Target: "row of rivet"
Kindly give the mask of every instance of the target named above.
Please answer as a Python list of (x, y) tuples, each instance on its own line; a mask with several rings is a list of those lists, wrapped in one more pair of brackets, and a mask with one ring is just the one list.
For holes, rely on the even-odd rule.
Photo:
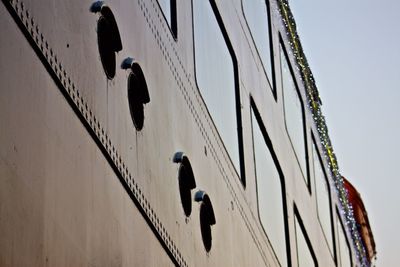
[(75, 85), (71, 80), (66, 71), (44, 37), (43, 33), (40, 32), (39, 27), (31, 16), (29, 12), (25, 7), (24, 3), (18, 0), (10, 0), (10, 3), (16, 13), (47, 61), (67, 93), (90, 127), (94, 132), (106, 150), (133, 194), (143, 209), (173, 255), (181, 266), (187, 266), (187, 265), (159, 219), (156, 215), (149, 202), (142, 192), (130, 173), (126, 165), (116, 149), (112, 144), (111, 140), (99, 121), (93, 113)]
[[(166, 48), (158, 31), (156, 30), (151, 30), (170, 69), (189, 109), (203, 137), (220, 172), (226, 183), (228, 188), (231, 193), (241, 215), (244, 220), (247, 227), (264, 260), (267, 264), (267, 258), (262, 248), (261, 243), (251, 224), (249, 219), (245, 212), (243, 207), (238, 198), (234, 189), (215, 148), (212, 144), (211, 140), (207, 133), (198, 113), (190, 99), (189, 93), (183, 83), (180, 75), (173, 62), (171, 57)], [(227, 157), (224, 149), (219, 141), (218, 135), (214, 130), (213, 124), (208, 118), (208, 114), (205, 110), (203, 102), (198, 92), (197, 87), (193, 85), (190, 78), (185, 69), (174, 45), (175, 41), (170, 35), (161, 20), (163, 18), (159, 16), (161, 24), (165, 33), (164, 36), (168, 36), (170, 42), (170, 46), (173, 50), (176, 58), (187, 80), (189, 87), (192, 91), (201, 109), (203, 116), (206, 120), (209, 128), (213, 134), (219, 149), (221, 151), (225, 161), (229, 163), (230, 161)], [(155, 28), (155, 24), (149, 24), (149, 18), (151, 22), (150, 15), (146, 14), (145, 9), (148, 13), (148, 8), (140, 8), (143, 12), (149, 27), (151, 29)], [(236, 172), (230, 169), (232, 176), (236, 176)], [(260, 233), (264, 233), (262, 229), (258, 229)], [(254, 219), (254, 213), (250, 212)], [(161, 13), (157, 9), (156, 12)]]

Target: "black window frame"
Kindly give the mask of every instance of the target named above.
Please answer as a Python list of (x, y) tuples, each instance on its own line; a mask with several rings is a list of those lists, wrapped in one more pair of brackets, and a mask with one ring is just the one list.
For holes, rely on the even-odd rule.
[[(246, 188), (246, 176), (245, 169), (244, 148), (243, 139), (242, 118), (240, 88), (239, 84), (240, 84), (239, 78), (238, 61), (224, 24), (215, 1), (213, 0), (208, 0), (209, 4), (210, 4), (222, 35), (232, 60), (233, 70), (234, 74), (235, 100), (236, 118), (237, 128), (238, 146), (239, 160), (240, 170), (237, 170), (235, 165), (234, 168), (238, 175), (244, 188)], [(192, 0), (192, 19), (193, 41), (193, 52), (196, 48), (195, 40), (194, 19), (193, 1), (199, 1), (197, 0)], [(195, 80), (197, 88), (201, 95), (202, 95), (200, 87), (197, 81), (197, 77), (196, 64), (194, 64), (195, 74)], [(226, 148), (224, 141), (220, 134), (218, 133), (220, 138), (229, 157), (232, 164), (234, 165), (231, 157), (230, 154)], [(203, 98), (208, 113), (213, 121), (214, 125), (216, 126), (211, 114), (208, 109), (206, 101), (205, 102)], [(194, 61), (196, 61), (195, 51), (193, 54), (194, 58)]]
[(315, 267), (317, 267), (319, 266), (318, 261), (313, 248), (310, 240), (304, 225), (302, 218), (298, 209), (296, 203), (293, 203), (294, 209), (294, 217), (295, 233), (294, 238), (295, 236), (296, 244), (296, 252), (297, 264), (298, 262), (298, 245), (296, 227), (296, 219), (301, 229), (301, 232), (306, 242), (310, 253), (313, 259)]
[[(328, 179), (327, 173), (324, 166), (320, 151), (319, 151), (316, 140), (315, 136), (312, 132), (312, 144), (313, 148), (312, 148), (314, 151), (314, 147), (323, 172), (325, 181), (327, 184), (329, 188), (329, 210), (331, 226), (332, 241), (333, 251), (329, 249), (334, 260), (336, 264), (337, 262), (336, 251), (336, 247), (335, 243), (336, 241), (334, 233), (334, 222), (333, 211), (332, 206), (333, 208), (332, 194), (331, 185)], [(314, 183), (315, 189), (315, 196), (317, 208), (317, 215), (318, 221), (323, 233), (326, 242), (328, 242), (328, 240), (321, 222), (318, 206), (318, 193), (316, 185), (315, 168), (315, 163), (313, 158)]]
[(296, 149), (290, 136), (289, 131), (287, 127), (287, 121), (285, 107), (285, 101), (284, 92), (285, 88), (283, 88), (282, 62), (280, 61), (281, 78), (282, 92), (284, 119), (285, 129), (287, 134), (289, 138), (290, 143), (293, 150), (304, 181), (305, 182), (310, 195), (312, 194), (311, 186), (310, 171), (309, 155), (308, 146), (308, 134), (306, 118), (306, 107), (301, 94), (299, 87), (295, 78), (294, 71), (291, 62), (290, 62), (288, 53), (281, 34), (279, 34), (279, 48), (284, 54), (294, 85), (297, 95), (301, 104), (302, 114), (304, 145), (305, 153), (304, 157), (305, 161), (306, 173), (303, 173), (298, 153)]
[[(350, 266), (354, 266), (353, 263), (353, 257), (352, 252), (351, 245), (348, 238), (346, 229), (343, 222), (342, 218), (340, 215), (339, 207), (337, 205), (336, 207), (336, 211), (337, 221), (339, 221), (341, 227), (344, 234), (345, 239), (347, 247), (349, 251), (350, 261)], [(340, 259), (340, 264), (341, 262), (341, 258), (339, 254), (337, 254), (337, 266), (339, 263), (339, 257)], [(339, 249), (336, 251), (339, 253), (341, 253), (341, 247), (339, 243), (338, 245)], [(338, 243), (339, 241), (339, 236), (338, 238)], [(338, 233), (339, 235), (339, 231), (338, 229)]]
[(160, 9), (165, 21), (166, 22), (175, 41), (177, 41), (178, 37), (177, 17), (177, 0), (167, 0), (170, 2), (170, 6), (171, 18), (170, 16), (171, 24), (169, 21), (159, 1), (160, 0), (156, 0), (157, 3)]
[[(265, 144), (267, 147), (273, 160), (280, 179), (283, 211), (285, 235), (286, 250), (287, 260), (287, 266), (292, 267), (291, 258), (290, 240), (289, 231), (288, 212), (286, 194), (286, 185), (284, 175), (278, 159), (274, 150), (272, 142), (268, 134), (267, 130), (254, 100), (250, 94), (250, 115), (252, 140), (253, 158), (254, 165), (255, 181), (256, 187), (258, 183), (257, 180), (255, 160), (254, 145), (254, 135), (253, 131), (254, 127), (253, 123), (257, 123), (264, 138)], [(257, 216), (264, 233), (268, 239), (268, 236), (260, 217), (259, 207), (258, 202), (259, 204), (258, 192), (257, 188), (256, 188), (257, 208)], [(253, 112), (256, 122), (253, 122), (251, 113)], [(272, 249), (277, 259), (279, 259), (275, 252), (275, 251), (271, 243)]]
[(255, 40), (246, 15), (244, 10), (243, 3), (246, 0), (241, 0), (241, 7), (242, 13), (246, 23), (247, 27), (249, 30), (251, 38), (256, 49), (256, 52), (259, 59), (260, 59), (263, 70), (264, 73), (267, 79), (273, 95), (276, 102), (277, 100), (276, 72), (275, 67), (274, 52), (272, 24), (271, 11), (270, 2), (269, 0), (265, 0), (266, 7), (267, 11), (268, 29), (268, 40), (270, 48), (270, 54), (271, 74), (272, 78), (267, 74), (267, 70), (265, 68), (264, 63), (262, 59), (260, 54), (259, 49)]

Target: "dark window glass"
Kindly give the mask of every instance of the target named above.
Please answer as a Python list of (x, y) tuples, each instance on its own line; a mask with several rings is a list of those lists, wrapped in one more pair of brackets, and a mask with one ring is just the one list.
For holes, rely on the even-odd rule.
[(272, 82), (273, 76), (272, 45), (271, 38), (269, 4), (269, 0), (242, 0), (242, 5), (244, 14), (253, 39), (262, 62), (264, 69), (271, 84), (273, 86)]
[(281, 176), (274, 161), (273, 157), (266, 143), (260, 124), (255, 114), (253, 109), (251, 114), (254, 152), (255, 166), (256, 171), (257, 187), (258, 207), (260, 220), (265, 231), (270, 241), (281, 266), (287, 266), (286, 237), (285, 229), (284, 202), (281, 180)]
[(242, 171), (241, 175), (244, 183), (243, 169), (241, 166), (241, 159), (240, 155), (241, 145), (241, 132), (238, 126), (241, 122), (240, 116), (240, 105), (237, 72), (237, 66), (236, 59), (217, 10), (214, 2), (193, 0), (195, 56), (196, 80), (202, 96), (207, 106), (209, 112), (223, 141), (226, 149), (235, 167), (238, 172)]
[(282, 45), (280, 53), (281, 61), (282, 84), (283, 90), (283, 96), (285, 119), (285, 123), (288, 134), (302, 172), (304, 179), (308, 186), (308, 181), (306, 157), (305, 127), (304, 116), (304, 106), (294, 80), (287, 56)]

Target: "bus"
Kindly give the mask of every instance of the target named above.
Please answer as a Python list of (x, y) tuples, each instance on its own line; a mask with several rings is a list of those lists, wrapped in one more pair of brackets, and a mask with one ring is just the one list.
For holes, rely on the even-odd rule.
[(288, 0), (116, 0), (94, 1), (2, 0), (0, 7), (0, 124), (0, 266), (325, 266), (373, 266), (376, 249), (366, 210), (357, 191), (341, 176), (329, 137), (317, 89), (302, 49)]

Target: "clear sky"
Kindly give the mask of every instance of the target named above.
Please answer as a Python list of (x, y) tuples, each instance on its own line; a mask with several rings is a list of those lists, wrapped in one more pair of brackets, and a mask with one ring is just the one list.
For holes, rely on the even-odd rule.
[(305, 52), (318, 86), (323, 105), (323, 111), (327, 121), (330, 136), (338, 161), (341, 172), (359, 191), (366, 207), (378, 251), (376, 266), (399, 266), (400, 258), (400, 181), (399, 177), (400, 157), (400, 17), (400, 0), (340, 0), (332, 1), (310, 0), (289, 0), (290, 6), (297, 22), (298, 30)]

